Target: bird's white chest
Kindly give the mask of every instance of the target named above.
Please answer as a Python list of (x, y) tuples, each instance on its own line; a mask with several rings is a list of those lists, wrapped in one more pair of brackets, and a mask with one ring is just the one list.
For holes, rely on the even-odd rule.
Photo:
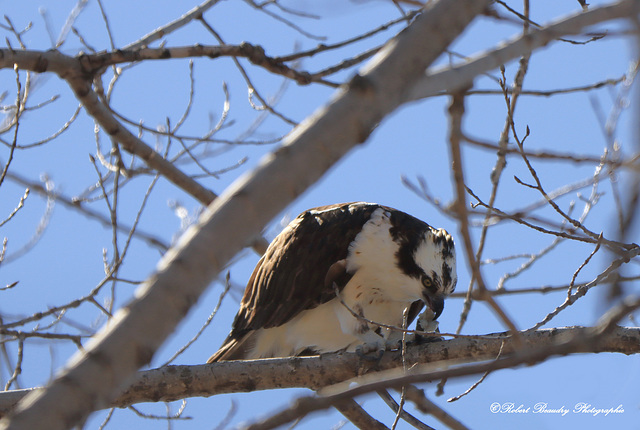
[(359, 302), (364, 306), (382, 301), (393, 302), (410, 302), (421, 299), (422, 287), (419, 281), (409, 277), (398, 267), (396, 254), (400, 246), (393, 240), (390, 230), (392, 226), (389, 216), (384, 210), (378, 209), (372, 215), (350, 246), (347, 261), (347, 271), (353, 273), (353, 277), (343, 291), (343, 295), (348, 303)]

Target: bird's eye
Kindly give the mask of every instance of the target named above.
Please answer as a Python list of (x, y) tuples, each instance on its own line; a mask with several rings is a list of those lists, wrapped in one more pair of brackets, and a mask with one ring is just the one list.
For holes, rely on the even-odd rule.
[(426, 276), (423, 276), (422, 279), (422, 283), (424, 287), (429, 289), (430, 288), (432, 287), (432, 282), (430, 278)]

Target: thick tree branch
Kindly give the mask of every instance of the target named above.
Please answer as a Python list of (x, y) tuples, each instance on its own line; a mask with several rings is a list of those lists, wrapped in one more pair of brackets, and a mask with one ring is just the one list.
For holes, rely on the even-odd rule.
[[(355, 384), (344, 382), (320, 391), (317, 396), (307, 396), (298, 398), (294, 405), (275, 414), (260, 422), (244, 427), (247, 430), (265, 430), (275, 428), (313, 412), (329, 408), (346, 399), (352, 399), (358, 396), (391, 387), (398, 389), (405, 385), (421, 382), (430, 382), (438, 380), (480, 374), (501, 369), (518, 367), (525, 364), (529, 366), (542, 362), (553, 356), (562, 356), (579, 352), (598, 352), (606, 338), (603, 333), (612, 333), (611, 327), (606, 324), (602, 324), (597, 327), (585, 329), (579, 334), (568, 339), (561, 338), (542, 347), (534, 347), (516, 348), (513, 353), (503, 357), (481, 363), (463, 364), (452, 360), (448, 363), (431, 363), (414, 366), (408, 372), (401, 369), (393, 369), (367, 375)], [(638, 301), (633, 304), (637, 310)]]
[[(367, 371), (368, 362), (364, 362), (354, 353), (336, 353), (319, 356), (221, 362), (211, 364), (190, 366), (184, 365), (170, 366), (139, 372), (128, 388), (106, 407), (124, 407), (143, 402), (173, 401), (191, 397), (206, 397), (221, 394), (285, 388), (308, 388), (314, 390), (352, 379)], [(475, 338), (463, 337), (450, 340), (407, 346), (406, 361), (413, 364), (443, 363), (449, 360), (456, 363), (496, 359), (502, 347), (502, 358), (522, 349), (515, 348), (512, 338), (507, 332), (486, 335)], [(577, 350), (573, 352), (598, 352), (622, 353), (628, 355), (640, 353), (640, 328), (615, 327), (599, 343), (591, 345), (591, 351)], [(569, 327), (520, 332), (526, 350), (540, 349), (583, 337), (594, 330), (584, 327)], [(0, 392), (0, 416), (6, 415), (31, 389)], [(376, 370), (402, 369), (402, 356), (400, 351), (390, 351), (385, 353)]]
[[(212, 59), (224, 57), (245, 58), (255, 65), (278, 75), (291, 79), (302, 85), (308, 84), (312, 82), (322, 82), (323, 73), (317, 74), (295, 70), (288, 66), (282, 61), (267, 55), (262, 47), (245, 42), (239, 45), (215, 45), (211, 46), (197, 44), (189, 46), (153, 48), (141, 48), (129, 50), (120, 50), (91, 54), (83, 53), (75, 57), (65, 56), (57, 51), (24, 50), (16, 51), (8, 49), (0, 50), (0, 58), (6, 58), (4, 65), (0, 62), (0, 67), (7, 67), (11, 61), (28, 66), (27, 70), (32, 70), (31, 67), (41, 67), (45, 63), (59, 63), (61, 54), (65, 62), (80, 66), (85, 77), (100, 73), (106, 67), (127, 63), (156, 60), (182, 59), (204, 57)], [(335, 72), (344, 68), (338, 68)]]

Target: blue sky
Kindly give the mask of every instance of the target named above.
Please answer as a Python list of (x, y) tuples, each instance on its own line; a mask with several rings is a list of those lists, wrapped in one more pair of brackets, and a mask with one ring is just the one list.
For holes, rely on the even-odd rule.
[[(467, 397), (449, 404), (445, 400), (466, 390), (476, 378), (448, 382), (445, 396), (434, 398), (434, 386), (424, 385), (428, 395), (471, 428), (631, 428), (638, 420), (639, 359), (613, 353), (554, 359), (536, 366), (496, 372)], [(291, 218), (307, 208), (337, 202), (364, 200), (396, 207), (457, 235), (457, 224), (406, 188), (400, 178), (424, 178), (431, 192), (446, 204), (453, 196), (447, 137), (446, 97), (436, 97), (405, 106), (384, 120), (365, 144), (353, 150), (267, 227), (265, 234), (270, 239), (281, 229), (281, 218)], [(104, 277), (102, 249), (112, 257), (111, 232), (58, 203), (45, 231), (35, 247), (19, 259), (0, 265), (1, 286), (19, 280), (17, 288), (1, 293), (0, 310), (5, 320), (68, 302), (88, 292)], [(530, 127), (527, 149), (600, 155), (606, 144), (597, 110), (609, 114), (620, 87), (607, 87), (594, 91), (546, 97), (522, 96), (514, 117), (520, 134)], [(618, 33), (621, 23), (605, 23), (610, 36), (585, 46), (558, 42), (534, 54), (524, 83), (527, 90), (548, 90), (585, 85), (620, 77), (627, 71), (634, 46)], [(175, 125), (188, 103), (189, 67), (187, 59), (139, 64), (124, 73), (113, 94), (112, 107), (121, 114), (155, 129), (169, 120)], [(59, 191), (73, 197), (97, 180), (88, 156), (96, 151), (92, 121), (83, 112), (69, 130), (47, 145), (17, 152), (10, 170), (36, 181), (45, 172)], [(228, 84), (231, 105), (228, 125), (217, 137), (236, 140), (259, 115), (248, 105), (246, 85), (230, 60), (197, 59), (194, 63), (196, 94), (191, 114), (182, 131), (189, 135), (202, 135), (220, 117), (224, 104), (223, 80)], [(246, 41), (263, 46), (268, 55), (280, 55), (314, 47), (319, 43), (254, 10), (239, 0), (226, 0), (204, 16), (229, 45)], [(291, 20), (311, 33), (329, 37), (321, 43), (336, 43), (399, 17), (394, 6), (386, 2), (305, 1), (281, 3), (323, 17), (318, 20), (290, 16)], [(189, 399), (185, 413), (194, 420), (173, 422), (174, 428), (213, 428), (223, 418), (233, 401), (238, 407), (232, 425), (283, 407), (305, 390), (289, 390)], [(127, 2), (116, 0), (104, 4), (116, 47), (122, 47), (191, 9), (197, 2)], [(36, 104), (60, 94), (57, 102), (26, 114), (20, 128), (20, 142), (25, 144), (51, 135), (71, 116), (78, 104), (69, 88), (55, 76), (42, 75), (29, 103)], [(47, 50), (52, 46), (44, 21), (58, 34), (75, 1), (14, 1), (0, 0), (0, 9), (20, 29), (32, 21), (34, 26), (23, 38), (29, 49)], [(562, 242), (552, 253), (505, 286), (515, 288), (566, 284), (593, 248)], [(180, 220), (167, 202), (175, 200), (195, 215), (200, 204), (161, 179), (141, 219), (141, 227), (170, 243), (180, 232)], [(479, 95), (468, 98), (464, 129), (470, 136), (496, 143), (505, 120), (504, 99), (499, 95)], [(554, 239), (506, 222), (490, 230), (484, 258), (498, 258), (521, 253), (537, 253)], [(72, 344), (58, 343), (51, 350), (46, 342), (28, 341), (20, 384), (25, 387), (43, 384), (76, 349)], [(202, 364), (228, 334), (240, 290), (234, 291), (198, 342), (174, 362), (178, 364)], [(239, 169), (201, 182), (218, 193), (278, 145), (238, 145), (206, 161), (211, 169), (222, 169), (248, 157)], [(160, 365), (197, 332), (217, 302), (222, 286), (215, 282), (155, 357), (152, 366)], [(517, 25), (480, 18), (452, 47), (453, 51), (467, 55), (486, 50), (519, 32)], [(544, 295), (521, 295), (497, 299), (521, 329), (529, 328), (562, 302), (566, 292)], [(298, 122), (328, 101), (334, 90), (323, 86), (290, 84), (278, 104), (279, 110)], [(0, 236), (9, 238), (8, 256), (30, 241), (47, 203), (33, 194), (15, 220), (0, 229)], [(601, 409), (623, 405), (625, 413), (603, 417), (584, 414), (493, 414), (489, 406), (495, 402), (529, 406), (545, 401), (552, 408), (570, 408), (583, 401)], [(512, 156), (505, 171), (496, 206), (511, 210), (541, 199), (540, 195), (515, 183), (514, 176), (531, 181), (523, 162)], [(488, 196), (495, 153), (465, 145), (463, 154), (467, 183), (482, 197)], [(533, 161), (548, 191), (593, 175), (594, 164)], [(595, 290), (546, 326), (593, 325), (607, 307), (602, 292)], [(120, 276), (139, 282), (152, 272), (159, 257), (158, 251), (135, 239)], [(87, 43), (99, 50), (111, 49), (97, 3), (91, 0), (75, 24)], [(385, 41), (401, 28), (397, 26), (367, 42), (304, 60), (300, 67), (313, 72)], [(151, 178), (145, 177), (130, 181), (121, 193), (119, 220), (131, 224)], [(603, 196), (584, 224), (613, 238), (611, 187), (602, 185)], [(462, 333), (479, 334), (506, 330), (483, 303), (475, 303)], [(534, 2), (532, 19), (542, 23), (580, 9), (577, 1)], [(200, 25), (192, 24), (166, 37), (167, 46), (216, 43)], [(243, 63), (259, 91), (267, 97), (277, 93), (283, 80)], [(243, 287), (259, 256), (247, 250), (230, 269), (233, 283)], [(110, 427), (158, 428), (163, 422), (139, 418), (129, 411), (117, 410)], [(67, 314), (68, 324), (99, 327), (104, 321), (95, 308), (86, 305)], [(633, 120), (638, 111), (624, 111), (616, 135), (626, 154), (633, 148)], [(267, 140), (286, 134), (290, 128), (280, 120), (269, 117), (257, 130), (253, 138)], [(441, 331), (456, 331), (463, 300), (450, 299), (440, 320)], [(0, 214), (11, 212), (25, 188), (8, 181), (1, 189)], [(504, 273), (517, 269), (523, 259), (484, 267), (487, 282), (494, 287)], [(342, 420), (340, 414), (307, 417), (300, 428), (330, 428)], [(11, 70), (0, 70), (0, 93), (8, 91), (3, 106), (15, 98), (15, 73)], [(607, 264), (604, 252), (582, 271), (578, 281), (592, 280)], [(459, 246), (459, 291), (464, 292), (469, 285), (469, 271)], [(387, 424), (393, 419), (373, 396), (364, 401)], [(136, 287), (122, 283), (117, 288), (116, 305), (125, 304)], [(60, 49), (69, 56), (85, 49), (73, 34)], [(557, 201), (565, 209), (575, 200), (575, 214), (582, 213), (583, 203), (575, 192)], [(494, 80), (485, 76), (476, 81), (475, 89), (499, 89)], [(165, 414), (164, 405), (138, 405), (146, 413)], [(142, 137), (149, 145), (164, 148), (165, 143), (146, 132)], [(107, 413), (98, 412), (86, 427), (96, 429)], [(511, 82), (518, 64), (507, 64), (506, 79)], [(544, 209), (538, 213), (559, 222), (556, 214)], [(348, 77), (352, 70), (330, 78), (335, 81)], [(91, 205), (106, 214), (102, 201)], [(0, 375), (5, 381), (9, 376), (3, 365)], [(13, 36), (4, 31), (14, 47), (18, 46)], [(102, 134), (102, 148), (108, 148), (108, 139)], [(0, 160), (6, 161), (7, 150), (2, 148)], [(440, 427), (429, 416), (425, 422)], [(508, 3), (520, 9), (520, 1)], [(588, 197), (590, 188), (579, 190)]]

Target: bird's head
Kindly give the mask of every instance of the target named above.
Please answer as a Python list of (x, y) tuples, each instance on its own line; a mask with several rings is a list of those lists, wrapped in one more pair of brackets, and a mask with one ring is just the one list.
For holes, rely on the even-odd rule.
[(420, 288), (421, 298), (425, 303), (435, 314), (434, 320), (443, 312), (445, 298), (454, 291), (457, 281), (455, 252), (453, 238), (443, 229), (435, 229), (425, 224), (425, 228), (419, 232), (415, 231), (410, 235), (403, 234), (395, 239), (400, 245), (396, 254), (398, 267), (409, 277), (413, 279), (413, 284)]
[[(369, 205), (375, 208), (349, 247), (349, 255), (346, 261), (346, 272), (353, 274), (357, 272), (368, 278), (372, 284), (384, 285), (388, 287), (385, 293), (391, 300), (410, 301), (422, 300), (434, 313), (436, 318), (443, 312), (444, 300), (455, 288), (457, 280), (454, 242), (451, 236), (443, 229), (436, 229), (424, 222), (404, 212), (378, 205)], [(359, 203), (359, 208), (368, 205)]]

